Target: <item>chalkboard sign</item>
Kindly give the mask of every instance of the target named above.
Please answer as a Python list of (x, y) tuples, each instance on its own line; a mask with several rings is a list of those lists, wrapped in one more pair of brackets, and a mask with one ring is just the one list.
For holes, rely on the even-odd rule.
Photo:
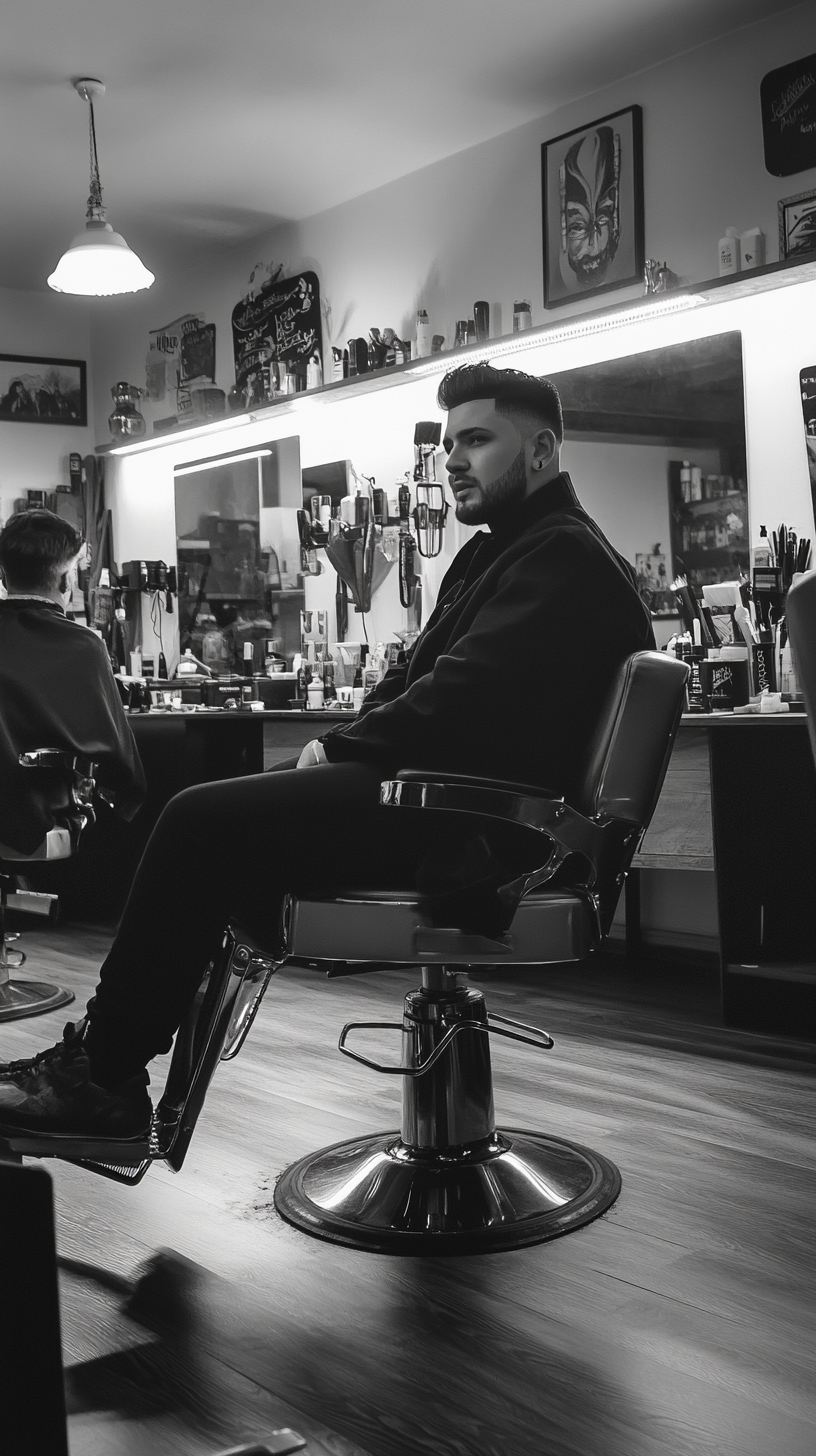
[(768, 73), (761, 82), (760, 94), (766, 170), (774, 176), (789, 176), (816, 166), (816, 53), (801, 60), (786, 65)]
[(246, 405), (262, 403), (275, 393), (275, 381), (270, 375), (278, 372), (274, 366), (301, 364), (304, 372), (308, 360), (316, 354), (322, 361), (320, 300), (318, 279), (314, 272), (309, 271), (288, 279), (269, 284), (253, 297), (241, 301), (233, 310), (232, 323), (235, 363), (236, 386)]

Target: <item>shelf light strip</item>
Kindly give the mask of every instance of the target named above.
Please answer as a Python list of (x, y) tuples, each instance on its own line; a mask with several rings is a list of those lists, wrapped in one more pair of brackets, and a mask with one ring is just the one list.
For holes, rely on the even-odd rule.
[(193, 465), (176, 467), (174, 471), (175, 476), (187, 475), (210, 469), (222, 465), (231, 465), (243, 461), (272, 456), (271, 449), (259, 449), (252, 451), (226, 456), (220, 455)]
[[(550, 326), (540, 330), (525, 331), (468, 353), (462, 362), (467, 364), (484, 362), (507, 355), (547, 347), (580, 338), (598, 335), (626, 326), (687, 311), (709, 301), (704, 295), (690, 294), (643, 305), (597, 318), (584, 318), (558, 326)], [(446, 373), (452, 366), (448, 355), (438, 355), (424, 364), (410, 370), (410, 375), (421, 376)]]
[(249, 413), (221, 419), (210, 424), (178, 432), (174, 432), (148, 439), (135, 441), (127, 445), (116, 447), (108, 452), (111, 456), (122, 456), (159, 448), (166, 448), (180, 441), (184, 443), (188, 440), (211, 434), (219, 433), (224, 430), (250, 424), (253, 418)]

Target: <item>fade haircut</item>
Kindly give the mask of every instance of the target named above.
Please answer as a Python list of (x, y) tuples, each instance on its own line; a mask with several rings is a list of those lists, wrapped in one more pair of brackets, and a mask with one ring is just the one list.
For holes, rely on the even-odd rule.
[(83, 544), (81, 534), (69, 523), (48, 510), (39, 508), (12, 515), (0, 533), (0, 564), (5, 574), (8, 587), (12, 590), (38, 592), (53, 589), (70, 562), (79, 552)]
[(520, 422), (531, 422), (539, 429), (552, 429), (559, 447), (563, 440), (563, 417), (559, 394), (554, 384), (549, 380), (512, 369), (497, 369), (485, 362), (459, 366), (446, 374), (439, 385), (437, 401), (440, 408), (449, 411), (460, 405), (479, 399), (494, 400), (497, 413)]

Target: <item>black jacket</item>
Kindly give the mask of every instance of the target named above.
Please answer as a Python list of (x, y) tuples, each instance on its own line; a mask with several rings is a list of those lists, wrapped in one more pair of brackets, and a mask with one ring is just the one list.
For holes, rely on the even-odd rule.
[(49, 775), (19, 767), (19, 752), (39, 748), (62, 747), (97, 763), (97, 780), (124, 818), (132, 818), (145, 795), (145, 780), (137, 749), (115, 684), (108, 655), (102, 641), (89, 629), (67, 618), (59, 604), (13, 597), (0, 602), (0, 842), (28, 854), (40, 844), (66, 802)]
[(331, 731), (322, 741), (329, 761), (362, 760), (377, 764), (387, 775), (403, 768), (456, 772), (536, 784), (571, 798), (586, 762), (593, 732), (617, 668), (632, 652), (655, 647), (650, 618), (636, 590), (634, 572), (578, 503), (569, 477), (564, 472), (538, 489), (493, 533), (480, 532), (461, 549), (441, 583), (437, 606), (404, 665), (390, 670), (365, 701), (356, 722)]

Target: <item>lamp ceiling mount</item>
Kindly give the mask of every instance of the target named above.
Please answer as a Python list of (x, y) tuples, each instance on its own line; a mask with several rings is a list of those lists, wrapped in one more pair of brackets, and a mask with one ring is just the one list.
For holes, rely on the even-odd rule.
[(90, 102), (101, 99), (106, 94), (106, 87), (101, 81), (95, 78), (86, 77), (74, 79), (72, 83), (74, 88), (84, 101)]

